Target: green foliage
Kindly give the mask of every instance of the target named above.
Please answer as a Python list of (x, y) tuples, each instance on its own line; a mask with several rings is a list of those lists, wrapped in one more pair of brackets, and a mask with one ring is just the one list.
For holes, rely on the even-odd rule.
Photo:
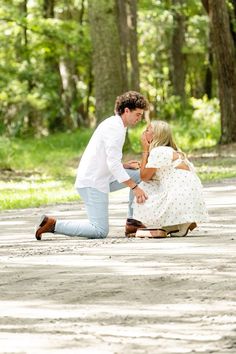
[[(62, 0), (54, 1), (54, 10), (50, 17), (44, 13), (44, 5), (48, 3), (41, 0), (27, 1), (27, 11), (25, 11), (24, 2), (20, 0), (2, 0), (0, 10), (0, 135), (19, 137), (44, 136), (57, 131), (72, 131), (82, 126), (89, 126), (94, 119), (95, 106), (91, 43), (88, 22), (87, 1), (77, 0)], [(173, 122), (177, 140), (184, 149), (213, 145), (219, 141), (219, 112), (217, 100), (208, 101), (204, 96), (204, 87), (209, 51), (209, 22), (200, 0), (185, 0), (181, 5), (167, 0), (139, 0), (138, 5), (138, 43), (140, 70), (141, 90), (148, 98), (151, 104), (150, 116)], [(172, 69), (171, 46), (174, 22), (173, 20), (175, 9), (184, 16), (186, 25), (185, 44), (182, 49), (186, 60), (186, 103), (172, 94), (171, 67)], [(232, 2), (228, 2), (230, 12), (233, 18)], [(215, 78), (213, 84), (213, 95), (216, 94)], [(138, 143), (134, 142), (134, 149), (138, 151)]]
[(91, 134), (91, 130), (87, 129), (80, 129), (72, 133), (59, 133), (46, 137), (38, 139), (36, 138), (29, 138), (25, 139), (0, 137), (0, 162), (0, 169), (10, 168), (14, 171), (28, 172), (30, 171), (32, 175), (36, 174), (48, 178), (50, 177), (64, 179), (74, 175), (74, 171), (70, 159), (77, 158), (81, 155)]
[[(187, 152), (197, 149), (216, 145), (218, 143), (220, 136), (220, 122), (219, 103), (217, 99), (208, 100), (206, 96), (201, 99), (190, 98), (184, 107), (179, 98), (180, 97), (171, 96), (170, 100), (163, 104), (160, 110), (160, 114), (152, 119), (168, 120), (172, 128), (174, 137), (180, 148)], [(137, 128), (130, 131), (130, 137), (132, 146), (136, 152), (140, 152), (141, 149), (140, 144), (140, 135), (142, 130), (145, 129), (145, 124), (141, 123)]]
[[(224, 159), (226, 158), (221, 158), (215, 159), (215, 162), (213, 166), (212, 164), (212, 160), (209, 158), (207, 162), (204, 164), (197, 162), (196, 167), (197, 165), (197, 171), (199, 176), (201, 180), (205, 182), (219, 180), (227, 178), (231, 178), (236, 177), (236, 168), (235, 157), (230, 160)], [(230, 161), (230, 164), (227, 162)]]
[(35, 181), (29, 180), (31, 181), (9, 182), (0, 182), (0, 210), (8, 209), (12, 209), (32, 207), (37, 207), (43, 205), (55, 203), (60, 203), (79, 200), (78, 194), (71, 188), (71, 184), (64, 182), (60, 181), (40, 180)]
[(0, 170), (3, 169), (10, 169), (11, 167), (12, 149), (12, 144), (10, 140), (8, 138), (4, 137), (0, 137)]
[[(77, 165), (91, 135), (91, 130), (80, 129), (72, 133), (59, 133), (39, 139), (5, 138), (0, 136), (0, 173), (1, 177), (0, 186), (0, 210), (7, 209), (33, 207), (47, 204), (74, 201), (78, 201), (78, 196), (73, 187)], [(227, 158), (217, 157), (212, 147), (208, 153), (208, 157), (201, 157), (207, 150), (193, 152), (189, 155), (193, 160), (201, 179), (207, 181), (236, 176), (236, 158), (227, 154)], [(129, 152), (128, 156), (124, 156), (124, 161), (133, 158), (140, 159), (140, 135), (147, 123), (141, 122), (138, 127), (130, 130), (129, 133), (133, 151), (136, 151), (136, 154)], [(174, 126), (175, 136), (178, 132), (180, 141), (178, 141), (184, 151), (189, 152), (188, 146), (189, 140), (187, 131), (184, 131), (182, 126), (175, 123)], [(206, 106), (202, 103), (200, 113), (198, 107), (198, 119), (202, 120), (202, 115), (209, 110), (209, 102)], [(201, 134), (200, 125), (192, 122), (199, 135)], [(202, 144), (210, 145), (207, 139), (202, 139)], [(203, 147), (205, 145), (198, 145), (196, 140), (191, 146)], [(201, 156), (198, 160), (193, 158), (197, 155)], [(210, 110), (208, 117), (214, 116)], [(207, 127), (207, 118), (204, 123)], [(182, 136), (179, 132), (183, 132)]]
[[(183, 6), (173, 5), (171, 1), (158, 1), (160, 0), (147, 1), (141, 0), (139, 7), (139, 25), (138, 29), (140, 41), (139, 42), (139, 57), (141, 65), (141, 83), (142, 91), (148, 96), (151, 103), (151, 117), (161, 114), (162, 109), (170, 101), (176, 100), (172, 98), (171, 68), (171, 43), (173, 31), (173, 12), (177, 6), (179, 11), (184, 15), (186, 27), (185, 40), (185, 46), (181, 49), (185, 55), (186, 66), (186, 91), (188, 98), (194, 95), (201, 98), (204, 94), (204, 84), (206, 69), (208, 62), (207, 56), (208, 52), (208, 38), (209, 24), (207, 14), (204, 12), (201, 1), (190, 0), (183, 2)], [(172, 106), (177, 102), (170, 102)]]
[(185, 113), (176, 121), (172, 122), (174, 134), (177, 142), (181, 148), (187, 151), (204, 147), (208, 147), (216, 145), (218, 143), (220, 136), (220, 122), (219, 103), (217, 99), (208, 100), (205, 96), (203, 99), (190, 98), (190, 104)]
[[(91, 50), (88, 26), (78, 21), (78, 13), (82, 3), (76, 0), (72, 1), (64, 6), (58, 2), (55, 8), (55, 18), (44, 18), (42, 2), (38, 0), (27, 3), (27, 14), (23, 6), (23, 2), (14, 0), (3, 2), (0, 9), (0, 39), (1, 43), (0, 54), (0, 67), (1, 71), (0, 78), (0, 134), (6, 134), (12, 136), (20, 136), (26, 134), (45, 134), (48, 130), (67, 129), (75, 128), (86, 120), (87, 90), (80, 90), (81, 81), (86, 87), (90, 79), (91, 63)], [(80, 111), (84, 117), (81, 118)]]

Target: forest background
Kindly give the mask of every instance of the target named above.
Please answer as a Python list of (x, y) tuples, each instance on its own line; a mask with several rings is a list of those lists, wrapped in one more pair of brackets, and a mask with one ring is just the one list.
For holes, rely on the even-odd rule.
[[(116, 96), (128, 90), (140, 91), (150, 100), (150, 111), (146, 119), (158, 118), (171, 122), (178, 145), (192, 156), (202, 180), (208, 180), (236, 176), (235, 148), (236, 132), (236, 0), (39, 0), (1, 0), (0, 5), (0, 203), (0, 209), (34, 206), (55, 202), (73, 201), (79, 199), (72, 187), (78, 161), (94, 129), (99, 122), (112, 114)], [(139, 137), (146, 121), (128, 132), (125, 149), (125, 158), (139, 158), (140, 147)]]

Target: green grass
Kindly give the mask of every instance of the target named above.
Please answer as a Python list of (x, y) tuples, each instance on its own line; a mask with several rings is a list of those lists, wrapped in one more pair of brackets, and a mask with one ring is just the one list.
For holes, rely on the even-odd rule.
[(72, 171), (71, 160), (74, 158), (78, 158), (82, 153), (91, 135), (91, 130), (80, 130), (73, 133), (60, 133), (39, 139), (34, 138), (26, 139), (13, 138), (11, 139), (0, 137), (0, 168), (10, 168), (14, 170), (27, 171), (25, 172), (31, 171), (33, 173), (56, 177), (66, 178), (72, 175), (74, 171)]
[(227, 154), (223, 154), (223, 156), (212, 156), (210, 153), (208, 158), (204, 157), (193, 158), (192, 160), (197, 170), (198, 175), (203, 182), (207, 182), (211, 181), (222, 180), (222, 179), (236, 177), (236, 145), (235, 147), (235, 151), (232, 157), (227, 156)]
[(76, 172), (80, 157), (91, 135), (91, 130), (80, 130), (73, 133), (62, 133), (39, 139), (21, 139), (17, 138), (9, 139), (0, 136), (0, 210), (18, 208), (35, 207), (52, 203), (58, 203), (78, 200), (78, 195), (75, 191), (73, 185)]
[[(74, 180), (79, 160), (92, 132), (91, 130), (79, 130), (72, 133), (61, 133), (39, 139), (25, 139), (0, 137), (0, 210), (20, 208), (35, 207), (48, 204), (77, 201), (79, 197), (74, 188)], [(215, 147), (193, 150), (197, 148), (204, 146), (202, 141), (200, 145), (198, 138), (195, 142), (193, 138), (190, 145), (189, 140), (188, 132), (176, 124), (175, 133), (182, 131), (179, 143), (182, 149), (186, 151), (190, 150), (190, 156), (196, 167), (199, 175), (202, 181), (210, 181), (217, 180), (229, 177), (236, 177), (236, 147), (232, 147), (232, 151), (228, 151), (226, 147), (221, 149)], [(133, 151), (125, 154), (124, 159), (126, 161), (132, 158), (140, 159), (140, 134), (144, 127), (141, 123), (136, 129), (131, 129), (129, 133)], [(216, 142), (208, 139), (204, 144), (208, 146)], [(191, 149), (187, 149), (188, 143)]]
[(1, 197), (0, 195), (1, 208), (2, 210), (7, 209), (11, 209), (32, 207), (36, 207), (47, 204), (67, 202), (78, 200), (78, 196), (73, 189), (71, 184), (58, 181), (42, 180), (35, 181), (3, 182), (0, 183), (0, 189)]

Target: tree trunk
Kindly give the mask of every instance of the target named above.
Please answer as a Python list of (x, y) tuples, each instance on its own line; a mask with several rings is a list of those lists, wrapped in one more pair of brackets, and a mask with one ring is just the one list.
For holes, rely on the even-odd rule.
[(210, 100), (212, 97), (212, 89), (213, 75), (212, 71), (213, 63), (213, 56), (211, 47), (209, 47), (208, 59), (208, 63), (206, 69), (205, 79), (204, 86), (204, 92)]
[(235, 48), (236, 46), (236, 30), (235, 26), (236, 18), (236, 1), (234, 0), (230, 0), (231, 6), (232, 6), (232, 10), (230, 12), (230, 28), (232, 36), (234, 43)]
[(83, 23), (85, 8), (84, 0), (82, 0), (81, 5), (80, 11), (79, 14), (79, 24), (81, 24), (82, 26)]
[[(138, 60), (137, 37), (137, 9), (136, 0), (121, 0), (117, 0), (118, 9), (119, 13), (119, 27), (121, 47), (122, 67), (122, 73), (123, 91), (134, 90), (139, 91), (139, 67)], [(131, 142), (129, 136), (129, 130), (127, 130), (125, 142), (123, 150), (126, 151), (131, 151)], [(128, 70), (128, 61), (130, 65)]]
[(207, 63), (205, 79), (204, 86), (204, 92), (210, 100), (212, 98), (213, 80), (213, 67), (214, 63), (213, 50), (213, 45), (212, 30), (211, 25), (209, 30), (208, 47), (208, 59)]
[(54, 0), (44, 0), (43, 7), (43, 14), (44, 18), (54, 18), (54, 4), (55, 6)]
[(209, 14), (212, 28), (213, 48), (217, 66), (219, 90), (219, 94), (221, 113), (221, 136), (220, 143), (225, 144), (236, 142), (236, 68), (235, 49), (230, 27), (230, 22), (227, 7), (225, 0), (209, 0)]
[[(86, 125), (87, 117), (85, 114), (85, 105), (81, 98), (77, 89), (77, 84), (79, 80), (79, 76), (75, 61), (70, 55), (64, 54), (64, 56), (60, 59), (59, 66), (62, 85), (62, 92), (61, 97), (63, 105), (63, 118), (67, 129), (72, 130), (79, 125)], [(80, 25), (82, 25), (84, 12), (84, 1), (82, 1), (80, 10), (73, 6), (70, 6), (70, 2), (68, 2), (67, 7), (63, 8), (60, 17), (63, 21), (78, 20)], [(66, 43), (66, 52), (71, 53), (74, 48), (70, 45)]]
[(98, 1), (94, 0), (89, 0), (88, 5), (91, 35), (93, 50), (93, 62), (95, 85), (96, 109), (96, 113), (97, 123), (114, 113), (114, 105), (116, 97), (123, 92), (122, 73), (122, 61), (120, 49), (120, 43), (118, 19), (118, 7), (115, 0), (102, 0)]
[[(51, 117), (49, 124), (49, 131), (64, 130), (66, 129), (66, 124), (64, 120), (63, 116), (61, 112), (60, 104), (62, 104), (62, 100), (63, 86), (62, 79), (60, 73), (59, 62), (55, 56), (50, 55), (45, 58), (45, 71), (50, 73), (52, 79), (50, 83), (50, 90), (54, 90), (54, 92), (57, 97), (55, 100), (55, 105), (58, 107), (55, 110), (55, 116)], [(50, 18), (54, 18), (54, 6), (55, 0), (44, 0), (43, 5), (43, 16), (45, 19)], [(54, 42), (50, 42), (50, 47), (54, 46)], [(54, 73), (53, 77), (51, 73)]]
[[(209, 36), (208, 43), (209, 41), (208, 52), (208, 62), (207, 66), (206, 71), (204, 86), (204, 90), (207, 95), (209, 99), (212, 98), (212, 89), (213, 75), (212, 71), (213, 63), (212, 41), (212, 31), (210, 27), (209, 32)], [(209, 5), (208, 0), (201, 0), (204, 8), (208, 15), (209, 15)]]
[(128, 0), (128, 17), (129, 39), (130, 61), (130, 89), (133, 90), (138, 91), (140, 90), (139, 75), (139, 71), (138, 50), (137, 27), (137, 0)]
[(76, 127), (77, 125), (77, 119), (75, 123), (74, 121), (73, 123), (72, 117), (73, 113), (72, 110), (73, 102), (76, 101), (77, 95), (77, 89), (76, 85), (77, 79), (75, 64), (73, 61), (68, 58), (64, 58), (64, 60), (61, 59), (59, 65), (59, 70), (61, 78), (62, 85), (61, 86), (61, 98), (63, 106), (63, 111), (62, 115), (65, 127), (68, 129), (72, 129)]
[[(24, 56), (27, 63), (28, 73), (27, 80), (28, 92), (31, 93), (33, 89), (34, 85), (32, 78), (30, 54), (29, 49), (28, 33), (27, 24), (23, 26), (24, 49)], [(38, 123), (34, 122), (34, 116), (37, 114), (34, 114), (33, 110), (31, 105), (30, 104), (27, 110), (27, 115), (25, 116), (27, 125), (27, 131), (34, 134), (36, 130), (36, 126), (37, 124)], [(23, 11), (25, 19), (27, 20), (28, 12), (28, 0), (24, 0), (22, 6), (23, 4)]]
[[(90, 99), (92, 92), (94, 81), (92, 71), (92, 62), (91, 65), (89, 67), (89, 73), (88, 71), (89, 76), (88, 80), (87, 91), (86, 103), (85, 110), (85, 116), (88, 118), (89, 118), (89, 112), (90, 103)], [(87, 119), (84, 123), (85, 126), (89, 126), (90, 124), (90, 123), (89, 119)]]
[(185, 41), (185, 20), (184, 16), (181, 12), (181, 7), (183, 3), (183, 0), (172, 0), (172, 4), (174, 5), (173, 14), (174, 27), (173, 32), (171, 48), (172, 64), (172, 73), (173, 91), (174, 95), (180, 96), (184, 102), (185, 96), (185, 75), (186, 77), (185, 68), (185, 56), (183, 52), (183, 48)]
[(123, 86), (122, 90), (123, 92), (128, 91), (128, 70), (127, 66), (128, 52), (129, 33), (127, 19), (127, 0), (115, 0), (117, 1), (118, 11), (118, 19), (120, 39), (120, 43), (122, 70), (122, 80)]

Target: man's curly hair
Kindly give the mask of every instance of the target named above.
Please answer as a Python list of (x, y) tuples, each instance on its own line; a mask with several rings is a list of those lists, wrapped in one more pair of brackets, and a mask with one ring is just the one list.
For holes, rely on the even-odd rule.
[(147, 100), (144, 97), (144, 96), (137, 92), (133, 91), (129, 91), (121, 95), (116, 98), (115, 107), (115, 113), (122, 115), (124, 112), (125, 108), (128, 108), (132, 111), (138, 108), (146, 111), (147, 110), (149, 105)]

